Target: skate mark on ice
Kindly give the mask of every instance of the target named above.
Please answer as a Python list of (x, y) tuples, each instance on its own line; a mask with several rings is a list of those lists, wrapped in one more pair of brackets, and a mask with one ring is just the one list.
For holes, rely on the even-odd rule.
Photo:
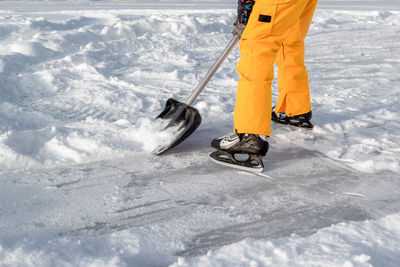
[(170, 201), (172, 200), (166, 199), (168, 200), (163, 200), (152, 202), (147, 203), (140, 205), (139, 205), (132, 207), (121, 209), (116, 211), (116, 213), (121, 213), (131, 211), (142, 208), (148, 208), (154, 205)]
[(275, 179), (268, 175), (262, 172), (258, 173), (260, 172), (254, 172), (242, 170), (239, 170), (238, 173), (241, 173), (247, 175), (253, 175), (263, 177), (273, 181), (274, 179), (275, 181)]
[(157, 210), (141, 213), (134, 215), (126, 217), (121, 218), (119, 217), (99, 222), (95, 222), (94, 225), (86, 226), (72, 231), (60, 233), (60, 236), (71, 236), (69, 235), (78, 236), (84, 234), (91, 234), (95, 235), (104, 234), (108, 234), (113, 232), (120, 231), (137, 227), (152, 225), (170, 220), (175, 219), (182, 217), (187, 214), (187, 210), (183, 212), (176, 207), (170, 208), (162, 208)]
[(347, 195), (357, 197), (366, 198), (367, 196), (363, 194), (350, 192), (345, 192), (344, 195)]
[(57, 189), (61, 189), (60, 188), (76, 184), (78, 184), (81, 180), (82, 179), (78, 179), (78, 180), (66, 182), (64, 183), (60, 183), (53, 186), (57, 188)]
[[(145, 219), (145, 220), (147, 223), (167, 219), (165, 218), (169, 218), (173, 216), (173, 213), (168, 211), (171, 211), (177, 209), (174, 207), (172, 208), (165, 208), (152, 211), (138, 214), (137, 215), (129, 216), (125, 218), (121, 219), (121, 221), (127, 221), (125, 220), (135, 221), (138, 219), (146, 218)], [(168, 216), (160, 216), (160, 214), (166, 215)]]
[(94, 171), (94, 168), (88, 167), (88, 166), (84, 164), (79, 164), (81, 165), (76, 165), (76, 168), (64, 168), (60, 171), (58, 173), (59, 176), (64, 176), (74, 172), (79, 172), (88, 174), (89, 173)]

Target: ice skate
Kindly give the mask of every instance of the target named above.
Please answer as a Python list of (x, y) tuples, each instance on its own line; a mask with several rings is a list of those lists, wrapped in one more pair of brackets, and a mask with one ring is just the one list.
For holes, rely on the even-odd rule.
[(278, 112), (280, 113), (276, 114), (273, 107), (272, 116), (272, 121), (282, 124), (285, 124), (303, 128), (313, 129), (313, 125), (310, 120), (311, 120), (312, 116), (312, 111), (309, 112), (304, 114), (293, 116), (289, 116), (284, 112)]
[(213, 140), (211, 145), (218, 150), (210, 155), (214, 162), (223, 165), (253, 172), (262, 172), (264, 165), (261, 157), (266, 155), (269, 147), (268, 142), (261, 139), (258, 135), (250, 134), (239, 134), (233, 133)]

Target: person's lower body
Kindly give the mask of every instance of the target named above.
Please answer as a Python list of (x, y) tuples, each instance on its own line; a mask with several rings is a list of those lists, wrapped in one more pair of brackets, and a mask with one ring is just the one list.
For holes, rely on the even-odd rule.
[[(275, 61), (278, 67), (278, 81), (279, 97), (275, 111), (284, 112), (290, 116), (295, 116), (311, 112), (311, 105), (307, 71), (304, 65), (304, 40), (307, 34), (318, 0), (257, 0), (254, 6), (248, 23), (243, 33), (240, 43), (241, 56), (237, 68), (240, 78), (238, 85), (234, 115), (234, 126), (235, 132), (232, 136), (240, 141), (242, 137), (252, 136), (251, 141), (257, 143), (258, 150), (248, 151), (249, 142), (239, 142), (233, 152), (220, 145), (214, 145), (230, 135), (213, 140), (214, 146), (220, 153), (225, 154), (231, 162), (235, 161), (235, 154), (248, 153), (251, 157), (255, 154), (263, 157), (268, 149), (268, 145), (263, 144), (260, 140), (266, 141), (257, 137), (261, 135), (270, 136), (271, 132), (272, 100), (271, 86), (274, 76), (273, 66)], [(238, 163), (248, 162), (248, 159)]]
[(307, 71), (304, 64), (304, 40), (307, 34), (318, 0), (258, 0), (255, 4), (251, 15), (240, 42), (241, 57), (237, 68), (240, 78), (238, 85), (234, 115), (234, 128), (237, 133), (244, 133), (270, 136), (271, 132), (272, 98), (271, 86), (274, 76), (274, 62), (278, 67), (278, 84), (279, 96), (275, 110), (277, 112), (284, 112), (289, 116), (294, 116), (311, 112), (311, 105)]

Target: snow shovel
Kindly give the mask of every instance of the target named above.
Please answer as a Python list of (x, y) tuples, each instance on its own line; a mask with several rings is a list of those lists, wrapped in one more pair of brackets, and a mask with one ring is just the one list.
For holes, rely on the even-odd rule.
[(174, 133), (174, 137), (169, 140), (167, 144), (163, 144), (156, 148), (152, 153), (156, 155), (159, 155), (175, 147), (189, 136), (197, 129), (201, 122), (201, 117), (198, 111), (191, 106), (194, 101), (204, 88), (216, 72), (241, 38), (239, 36), (235, 36), (228, 45), (213, 65), (204, 78), (200, 82), (185, 104), (172, 98), (168, 99), (164, 110), (158, 115), (156, 119), (165, 120), (164, 122), (167, 126), (162, 130), (166, 132), (169, 128), (176, 127), (176, 133)]

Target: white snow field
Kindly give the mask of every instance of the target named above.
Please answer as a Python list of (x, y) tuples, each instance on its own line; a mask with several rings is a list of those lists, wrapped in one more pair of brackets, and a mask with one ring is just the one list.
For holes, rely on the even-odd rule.
[[(153, 118), (160, 114), (169, 96), (184, 102), (231, 39), (230, 28), (235, 16), (236, 1), (182, 2), (1, 2), (0, 7), (0, 266), (353, 266), (400, 266), (400, 1), (321, 1), (307, 39), (307, 63), (312, 91), (314, 130), (306, 130), (274, 125), (262, 177), (214, 164), (209, 158), (211, 139), (231, 131), (237, 79), (236, 66), (240, 53), (236, 48), (194, 104), (202, 116), (202, 124), (192, 136), (166, 155), (154, 156), (150, 152), (162, 136), (155, 134)], [(277, 99), (276, 83), (272, 89)]]

